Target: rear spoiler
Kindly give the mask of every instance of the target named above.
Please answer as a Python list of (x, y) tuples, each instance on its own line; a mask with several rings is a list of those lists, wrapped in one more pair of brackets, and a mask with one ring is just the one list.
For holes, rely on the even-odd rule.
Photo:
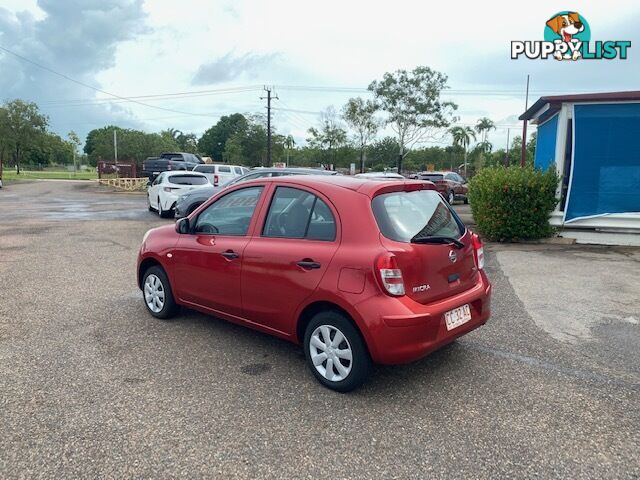
[(378, 195), (395, 192), (403, 191), (407, 192), (423, 190), (436, 190), (435, 184), (431, 181), (409, 180), (410, 181), (398, 182), (382, 186), (373, 193), (372, 198)]

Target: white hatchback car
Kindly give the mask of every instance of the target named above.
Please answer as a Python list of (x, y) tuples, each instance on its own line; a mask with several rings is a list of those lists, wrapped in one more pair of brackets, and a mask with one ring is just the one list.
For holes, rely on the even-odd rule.
[(150, 211), (157, 211), (160, 217), (173, 216), (173, 210), (179, 196), (190, 190), (210, 184), (209, 179), (202, 173), (183, 171), (166, 171), (159, 174), (153, 182), (148, 187), (148, 206)]
[(201, 164), (195, 166), (193, 169), (194, 172), (199, 172), (204, 174), (208, 177), (211, 184), (216, 187), (221, 186), (239, 176), (240, 176), (250, 172), (248, 168), (236, 165), (218, 164)]

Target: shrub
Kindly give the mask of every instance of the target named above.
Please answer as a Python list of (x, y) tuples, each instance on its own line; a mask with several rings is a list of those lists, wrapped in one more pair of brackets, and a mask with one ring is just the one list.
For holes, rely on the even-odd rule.
[(483, 168), (469, 183), (469, 200), (474, 218), (482, 235), (492, 241), (508, 241), (543, 238), (552, 235), (554, 230), (549, 224), (549, 218), (557, 203), (556, 194), (559, 179), (553, 166), (545, 172), (529, 167), (510, 166), (506, 168), (500, 167)]

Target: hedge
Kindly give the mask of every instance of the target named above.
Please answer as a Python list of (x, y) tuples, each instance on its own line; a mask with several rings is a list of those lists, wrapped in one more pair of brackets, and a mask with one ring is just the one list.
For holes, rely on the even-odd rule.
[(530, 167), (511, 166), (511, 167), (493, 167), (483, 169), (471, 179), (469, 187), (469, 200), (474, 218), (480, 232), (486, 239), (496, 241), (511, 241), (537, 239), (551, 236), (555, 231), (549, 224), (550, 215), (557, 203), (556, 194), (559, 178), (553, 166), (544, 172)]

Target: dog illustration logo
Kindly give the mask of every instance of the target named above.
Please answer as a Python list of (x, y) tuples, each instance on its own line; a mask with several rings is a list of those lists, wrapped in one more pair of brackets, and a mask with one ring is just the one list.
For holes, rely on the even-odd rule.
[[(551, 18), (546, 22), (545, 35), (545, 40), (554, 42), (559, 45), (563, 42), (569, 46), (581, 44), (581, 42), (589, 41), (589, 37), (588, 24), (578, 12), (560, 12)], [(581, 57), (581, 53), (580, 49), (576, 49), (568, 48), (565, 54), (558, 48), (554, 53), (554, 57), (558, 60), (568, 59), (577, 60)]]
[(631, 40), (591, 40), (591, 30), (588, 22), (582, 15), (574, 11), (561, 11), (547, 19), (544, 28), (544, 40), (511, 40), (511, 59), (516, 60), (522, 57), (529, 59), (539, 59), (544, 60), (554, 58), (558, 60), (626, 60), (632, 44)]

